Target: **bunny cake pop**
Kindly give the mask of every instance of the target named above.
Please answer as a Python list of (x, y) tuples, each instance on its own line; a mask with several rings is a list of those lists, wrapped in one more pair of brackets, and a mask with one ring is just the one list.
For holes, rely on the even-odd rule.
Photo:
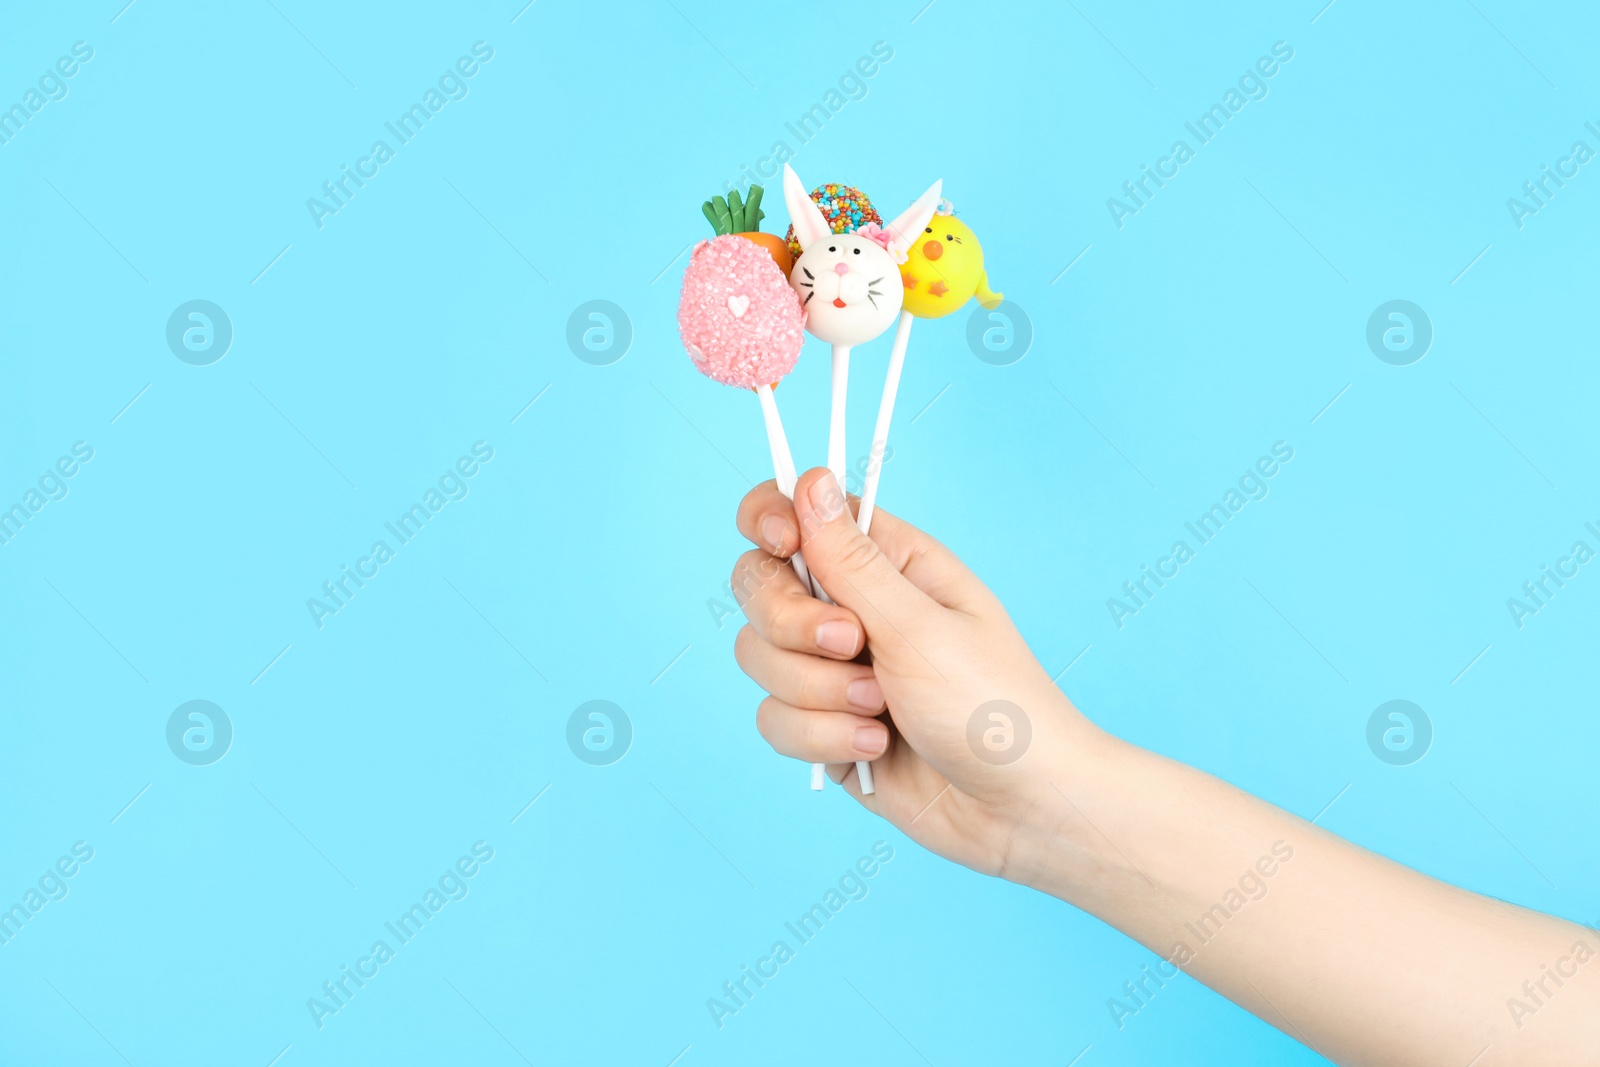
[(903, 294), (896, 258), (889, 246), (898, 243), (901, 255), (911, 237), (924, 231), (939, 201), (940, 183), (936, 182), (905, 212), (883, 228), (870, 221), (849, 233), (837, 233), (787, 163), (784, 174), (785, 199), (801, 251), (790, 277), (806, 314), (806, 331), (834, 345), (849, 348), (874, 339), (889, 327), (902, 306)]
[(850, 233), (836, 233), (791, 167), (784, 165), (784, 192), (793, 230), (802, 250), (789, 277), (805, 314), (805, 330), (832, 345), (832, 401), (827, 464), (842, 487), (845, 480), (845, 406), (850, 348), (874, 339), (886, 330), (902, 307), (903, 289), (897, 267), (911, 238), (925, 229), (939, 203), (941, 183), (937, 181), (886, 228), (869, 221)]

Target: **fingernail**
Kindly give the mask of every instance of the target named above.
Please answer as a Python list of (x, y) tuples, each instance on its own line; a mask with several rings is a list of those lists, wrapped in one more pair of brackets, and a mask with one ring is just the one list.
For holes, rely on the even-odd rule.
[(808, 498), (813, 511), (822, 522), (831, 521), (841, 513), (845, 503), (845, 498), (839, 487), (837, 482), (830, 471), (815, 481), (810, 488)]
[(760, 534), (767, 547), (775, 553), (781, 549), (787, 524), (779, 516), (769, 515), (761, 520), (759, 527)]
[(819, 624), (816, 633), (816, 643), (820, 649), (840, 655), (853, 655), (858, 648), (859, 633), (857, 627), (852, 623), (840, 620), (835, 620)]
[(869, 711), (878, 711), (884, 706), (884, 699), (881, 687), (874, 677), (869, 677), (850, 682), (847, 687), (847, 701), (854, 707)]
[(858, 727), (855, 732), (854, 741), (854, 746), (857, 751), (868, 756), (875, 757), (880, 755), (885, 751), (888, 741), (887, 730), (880, 725)]

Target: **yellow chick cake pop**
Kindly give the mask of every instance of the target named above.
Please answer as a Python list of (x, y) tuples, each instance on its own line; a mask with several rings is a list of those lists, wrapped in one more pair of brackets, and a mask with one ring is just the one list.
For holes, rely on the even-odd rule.
[(904, 290), (904, 309), (919, 318), (931, 319), (945, 316), (961, 308), (974, 296), (985, 309), (999, 307), (1004, 295), (989, 289), (981, 245), (971, 229), (953, 214), (953, 210), (947, 201), (942, 203), (924, 231), (910, 246), (907, 261), (900, 266)]

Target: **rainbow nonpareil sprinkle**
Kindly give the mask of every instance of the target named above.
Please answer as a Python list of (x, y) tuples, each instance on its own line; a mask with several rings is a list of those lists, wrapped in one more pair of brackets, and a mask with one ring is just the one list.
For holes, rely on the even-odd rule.
[[(881, 225), (883, 220), (868, 198), (857, 188), (836, 183), (827, 183), (810, 192), (811, 198), (818, 206), (835, 234), (849, 233), (870, 222)], [(792, 255), (798, 258), (802, 253), (792, 223), (785, 237)]]

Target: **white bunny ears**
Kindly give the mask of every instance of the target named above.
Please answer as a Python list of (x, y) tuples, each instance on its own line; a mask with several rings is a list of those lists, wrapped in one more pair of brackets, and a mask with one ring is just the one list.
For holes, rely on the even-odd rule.
[[(816, 240), (833, 235), (830, 226), (794, 170), (786, 163), (784, 167), (784, 193), (786, 205), (803, 253)], [(942, 184), (941, 180), (934, 183), (907, 209), (888, 223), (885, 228), (894, 234), (893, 240), (901, 252), (908, 250), (915, 238), (928, 224), (940, 203)]]

